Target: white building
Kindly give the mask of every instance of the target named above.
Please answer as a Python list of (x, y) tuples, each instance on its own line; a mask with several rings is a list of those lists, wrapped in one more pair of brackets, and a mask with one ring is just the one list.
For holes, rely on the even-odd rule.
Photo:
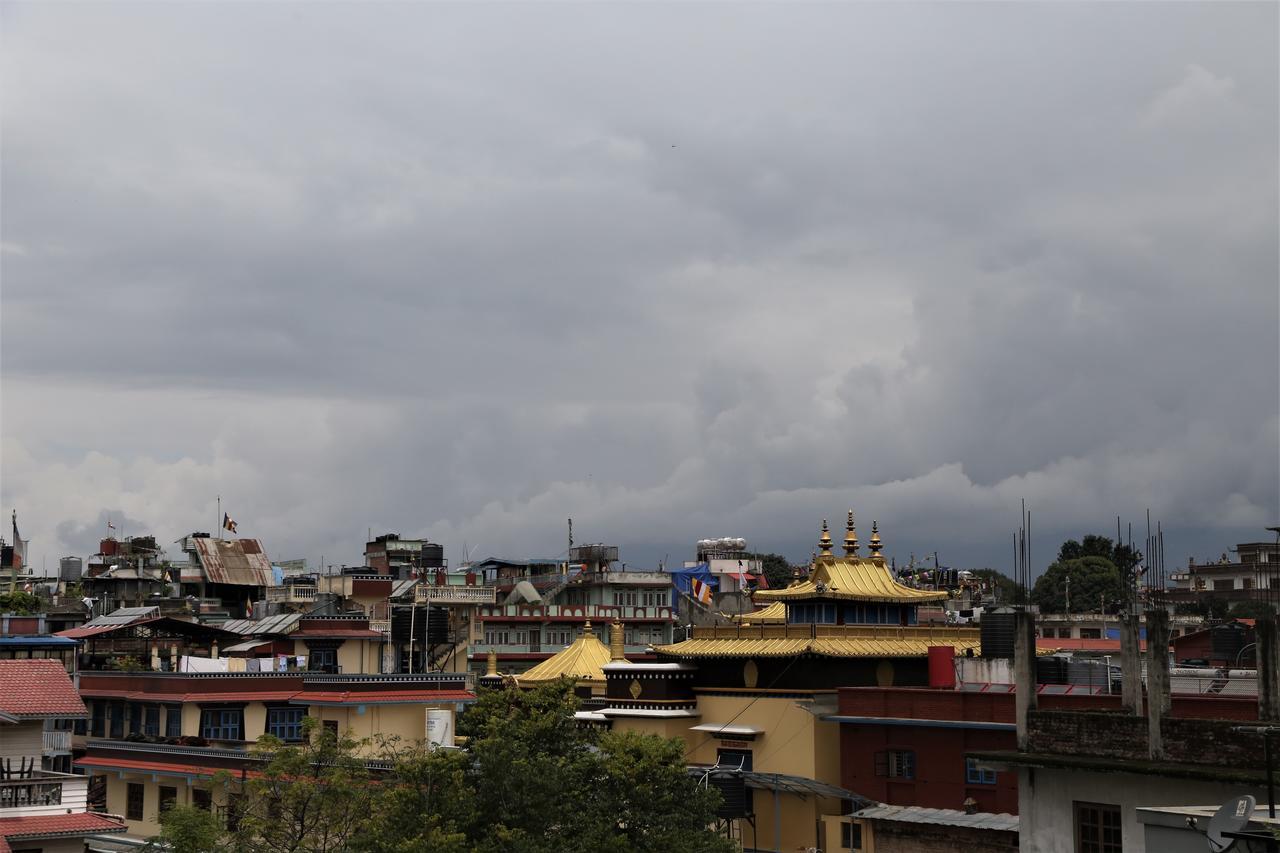
[(35, 659), (27, 660), (0, 660), (0, 853), (12, 850), (34, 853), (84, 853), (87, 836), (124, 832), (122, 821), (88, 811), (88, 777), (46, 770), (47, 757), (65, 751), (70, 730), (56, 725), (59, 721), (86, 718), (87, 712), (62, 664), (57, 660)]

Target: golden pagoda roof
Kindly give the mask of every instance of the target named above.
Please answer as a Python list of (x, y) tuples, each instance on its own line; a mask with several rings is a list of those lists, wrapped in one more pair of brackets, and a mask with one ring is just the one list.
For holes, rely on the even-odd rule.
[(953, 646), (957, 656), (965, 655), (968, 650), (978, 653), (981, 647), (977, 629), (916, 627), (894, 628), (851, 628), (819, 626), (770, 626), (761, 625), (702, 632), (696, 629), (694, 638), (654, 649), (660, 654), (684, 658), (715, 657), (788, 657), (807, 654), (838, 658), (883, 657), (925, 657), (930, 646)]
[(516, 677), (519, 684), (527, 684), (549, 682), (565, 677), (581, 681), (605, 683), (603, 667), (612, 660), (611, 649), (597, 637), (588, 622), (582, 634), (571, 644), (556, 654)]
[(818, 557), (808, 580), (778, 590), (757, 590), (755, 599), (762, 601), (798, 601), (810, 599), (840, 599), (890, 603), (923, 604), (944, 601), (948, 595), (945, 591), (923, 591), (902, 585), (892, 577), (882, 558), (834, 557)]
[(745, 613), (734, 614), (729, 618), (735, 623), (758, 624), (780, 624), (786, 622), (785, 602), (777, 601), (769, 604), (761, 609)]

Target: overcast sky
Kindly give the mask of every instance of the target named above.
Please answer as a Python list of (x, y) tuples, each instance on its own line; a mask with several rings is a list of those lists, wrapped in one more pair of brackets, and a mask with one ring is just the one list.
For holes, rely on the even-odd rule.
[(1040, 564), (1064, 537), (1115, 530), (1115, 517), (1163, 520), (1170, 563), (1214, 556), (1280, 522), (1277, 4), (593, 5), (3, 3), (1, 502), (32, 541), (30, 561), (93, 553), (107, 521), (169, 542), (192, 530), (215, 530), (217, 500), (274, 557), (357, 563), (368, 528), (433, 538), (455, 564), (462, 555), (557, 556), (572, 516), (576, 540), (619, 544), (630, 566), (689, 559), (696, 538), (729, 535), (805, 560), (825, 516), (838, 528), (852, 506), (865, 542), (874, 517), (896, 559), (938, 550), (945, 564), (1008, 566), (1020, 499), (1029, 501)]

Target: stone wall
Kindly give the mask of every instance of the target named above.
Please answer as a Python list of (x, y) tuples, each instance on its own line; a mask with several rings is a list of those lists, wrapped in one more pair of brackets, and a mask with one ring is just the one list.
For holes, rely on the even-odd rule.
[[(1148, 761), (1148, 719), (1115, 712), (1032, 710), (1028, 717), (1028, 752)], [(1166, 717), (1162, 722), (1164, 749), (1168, 759), (1173, 762), (1260, 769), (1264, 767), (1261, 736), (1231, 731), (1240, 722), (1233, 720), (1197, 719)]]
[(969, 853), (1009, 853), (1019, 848), (1019, 837), (1017, 832), (982, 830), (965, 827), (904, 823), (876, 820), (866, 822), (872, 825), (875, 853), (954, 853), (959, 850)]

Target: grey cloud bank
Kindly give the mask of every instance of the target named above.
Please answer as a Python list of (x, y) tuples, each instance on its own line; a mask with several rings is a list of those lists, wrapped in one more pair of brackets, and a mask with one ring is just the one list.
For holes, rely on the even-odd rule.
[(1107, 530), (1150, 507), (1169, 532), (1169, 557), (1208, 557), (1280, 520), (1277, 7), (1271, 4), (517, 6), (412, 4), (9, 4), (4, 5), (0, 357), (0, 503), (17, 509), (35, 554), (90, 553), (108, 511), (167, 540), (214, 524), (216, 496), (276, 556), (355, 562), (367, 527), (432, 535), (457, 559), (464, 541), (482, 553), (558, 554), (570, 515), (581, 539), (619, 541), (630, 564), (685, 558), (697, 537), (732, 534), (803, 559), (819, 520), (853, 505), (864, 525), (878, 517), (894, 556), (939, 549), (950, 562), (1004, 565), (1021, 497), (1033, 506), (1045, 555), (1062, 536)]

